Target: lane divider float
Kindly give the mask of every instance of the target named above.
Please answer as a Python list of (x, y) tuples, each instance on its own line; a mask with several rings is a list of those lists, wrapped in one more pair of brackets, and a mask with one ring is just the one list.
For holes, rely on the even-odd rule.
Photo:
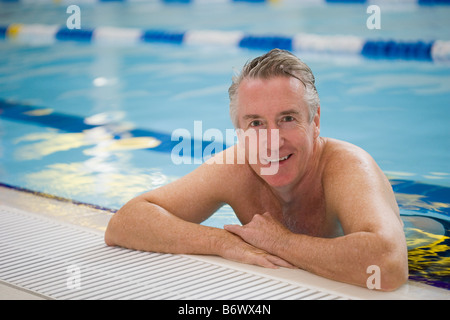
[(146, 30), (127, 28), (105, 27), (74, 29), (69, 29), (65, 26), (34, 24), (11, 24), (6, 26), (0, 26), (0, 38), (19, 43), (36, 44), (51, 44), (64, 41), (72, 41), (111, 45), (131, 45), (141, 43), (165, 43), (179, 45), (194, 45), (235, 47), (248, 49), (267, 50), (278, 48), (296, 52), (311, 52), (333, 54), (350, 54), (359, 55), (370, 58), (416, 60), (447, 62), (450, 61), (450, 41), (437, 40), (425, 41), (374, 40), (348, 35), (331, 35), (299, 34), (293, 36), (279, 35), (267, 35), (249, 34), (239, 31), (197, 30), (183, 31), (161, 30)]

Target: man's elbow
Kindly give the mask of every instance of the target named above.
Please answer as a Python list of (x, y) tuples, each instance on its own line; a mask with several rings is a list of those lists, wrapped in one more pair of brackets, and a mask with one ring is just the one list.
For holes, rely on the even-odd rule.
[(408, 278), (408, 266), (407, 257), (403, 258), (393, 257), (395, 258), (387, 259), (380, 268), (381, 276), (381, 291), (393, 291), (397, 289), (407, 282)]
[(104, 238), (106, 245), (111, 246), (119, 246), (132, 249), (138, 249), (137, 247), (141, 245), (139, 237), (136, 236), (143, 233), (139, 228), (143, 225), (145, 219), (142, 217), (148, 214), (147, 202), (137, 198), (135, 198), (127, 203), (112, 216), (105, 231)]
[(123, 209), (121, 209), (113, 215), (108, 223), (107, 227), (105, 231), (104, 238), (105, 244), (109, 246), (119, 246), (121, 245), (120, 236), (123, 231), (123, 226), (125, 222), (123, 220), (123, 213), (120, 211)]
[(115, 225), (114, 227), (115, 221), (115, 216), (112, 216), (108, 224), (105, 232), (104, 237), (105, 244), (109, 246), (113, 246), (117, 245), (115, 241), (114, 240), (114, 233)]

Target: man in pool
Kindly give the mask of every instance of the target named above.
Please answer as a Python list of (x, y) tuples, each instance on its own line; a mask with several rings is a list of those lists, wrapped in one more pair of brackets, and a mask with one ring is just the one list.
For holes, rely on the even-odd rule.
[[(259, 154), (265, 147), (265, 158), (260, 156), (256, 161), (247, 161), (250, 154), (246, 149), (246, 163), (235, 162), (238, 147), (234, 146), (217, 155), (187, 175), (174, 182), (136, 197), (123, 206), (111, 219), (105, 234), (105, 243), (139, 250), (168, 253), (217, 255), (231, 260), (271, 268), (283, 267), (300, 268), (331, 279), (365, 287), (373, 265), (379, 270), (381, 290), (394, 290), (403, 284), (408, 276), (407, 249), (398, 207), (390, 184), (371, 156), (361, 149), (348, 143), (320, 136), (320, 107), (314, 77), (309, 67), (289, 52), (276, 49), (247, 63), (239, 76), (235, 77), (229, 90), (230, 100), (230, 113), (235, 127), (243, 132), (250, 130), (277, 132), (275, 144), (267, 142), (259, 144)], [(227, 225), (222, 229), (200, 225), (225, 203), (231, 206), (242, 225)], [(262, 170), (276, 164), (277, 171), (262, 175)]]

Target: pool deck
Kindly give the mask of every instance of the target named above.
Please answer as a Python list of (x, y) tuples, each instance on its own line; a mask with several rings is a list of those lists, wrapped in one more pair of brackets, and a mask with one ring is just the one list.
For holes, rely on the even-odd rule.
[[(402, 299), (406, 300), (413, 299), (450, 300), (450, 291), (434, 287), (421, 283), (410, 281), (394, 292), (380, 292), (334, 281), (317, 276), (302, 270), (295, 270), (282, 268), (275, 270), (229, 261), (216, 256), (188, 256), (196, 260), (237, 270), (251, 274), (281, 281), (294, 285), (304, 286), (333, 293), (339, 296), (351, 299)], [(112, 214), (110, 212), (87, 206), (54, 199), (12, 189), (0, 187), (0, 205), (16, 209), (62, 224), (75, 226), (102, 235)], [(0, 300), (49, 299), (37, 292), (21, 288), (0, 279)]]

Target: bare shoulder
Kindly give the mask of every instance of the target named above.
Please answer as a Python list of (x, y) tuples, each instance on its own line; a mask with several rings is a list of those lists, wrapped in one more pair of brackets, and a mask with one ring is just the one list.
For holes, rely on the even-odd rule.
[(167, 210), (176, 216), (185, 220), (198, 223), (206, 219), (224, 204), (232, 204), (239, 201), (245, 195), (244, 190), (252, 190), (247, 185), (250, 175), (248, 166), (244, 164), (239, 164), (231, 160), (223, 161), (232, 154), (233, 146), (211, 158), (191, 172), (170, 183), (142, 194), (135, 199), (142, 200), (155, 204)]
[(242, 160), (238, 159), (238, 155), (237, 146), (232, 146), (222, 152), (207, 160), (204, 165), (206, 170), (216, 177), (221, 184), (220, 189), (226, 189), (222, 191), (227, 194), (230, 201), (234, 198), (242, 198), (243, 194), (246, 190), (251, 190), (251, 186), (253, 186), (258, 182), (255, 174), (251, 168), (245, 163), (245, 159)]
[(364, 165), (371, 165), (375, 164), (375, 162), (368, 152), (357, 146), (348, 142), (330, 138), (326, 138), (326, 142), (325, 146), (324, 155), (328, 164), (326, 167), (329, 169), (342, 169), (346, 167), (346, 166), (359, 164)]
[[(391, 184), (371, 155), (361, 148), (346, 142), (333, 139), (327, 139), (326, 146), (323, 155), (324, 168), (322, 180), (327, 201), (327, 206), (329, 210), (334, 212), (341, 218), (353, 216), (352, 221), (357, 214), (360, 221), (364, 212), (374, 217), (383, 212), (391, 212), (398, 216), (398, 208), (392, 188)], [(347, 229), (353, 229), (354, 225), (348, 224)]]
[(333, 180), (338, 179), (341, 181), (347, 181), (349, 180), (361, 183), (366, 182), (378, 182), (383, 184), (387, 183), (387, 179), (382, 171), (371, 155), (363, 149), (353, 144), (343, 141), (327, 138), (326, 141), (322, 157), (324, 172), (323, 176), (324, 182), (333, 182)]
[(188, 174), (180, 178), (175, 184), (178, 188), (182, 185), (192, 194), (193, 199), (198, 195), (202, 195), (204, 201), (208, 198), (220, 203), (228, 203), (234, 198), (236, 193), (239, 194), (248, 179), (248, 175), (250, 174), (248, 166), (244, 164), (239, 164), (233, 157), (235, 147), (233, 146), (213, 156), (196, 169)]
[(221, 190), (223, 202), (231, 206), (238, 218), (242, 221), (248, 221), (255, 212), (261, 212), (260, 196), (264, 188), (264, 184), (261, 179), (251, 168), (247, 163), (245, 158), (239, 160), (237, 146), (233, 146), (207, 161), (205, 165), (210, 167), (208, 168), (217, 178), (220, 184), (217, 189)]

